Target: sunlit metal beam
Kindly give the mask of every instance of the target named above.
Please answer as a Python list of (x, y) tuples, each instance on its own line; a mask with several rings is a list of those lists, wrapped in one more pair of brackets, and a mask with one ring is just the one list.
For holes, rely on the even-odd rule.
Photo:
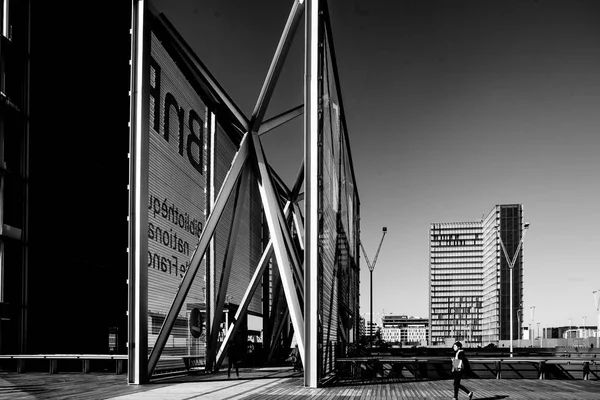
[(302, 104), (288, 111), (267, 120), (262, 123), (258, 132), (261, 136), (294, 119), (303, 114), (304, 110), (304, 105)]
[(296, 0), (293, 5), (279, 42), (259, 96), (252, 115), (251, 122), (252, 129), (259, 130), (279, 76), (287, 55), (292, 44), (294, 36), (302, 16), (304, 9), (304, 1)]
[(305, 214), (304, 283), (304, 321), (305, 325), (301, 328), (306, 337), (306, 348), (299, 349), (302, 355), (305, 369), (303, 385), (314, 388), (318, 387), (318, 357), (317, 353), (318, 339), (318, 196), (318, 133), (319, 81), (319, 0), (306, 0), (305, 31), (305, 70), (304, 93), (305, 104), (304, 121), (304, 146), (305, 180), (304, 185), (306, 196), (304, 200)]

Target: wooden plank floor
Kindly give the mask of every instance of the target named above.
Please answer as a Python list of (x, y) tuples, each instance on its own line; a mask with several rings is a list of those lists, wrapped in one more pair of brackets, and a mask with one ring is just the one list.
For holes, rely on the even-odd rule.
[[(356, 386), (350, 388), (346, 387), (334, 387), (314, 389), (310, 389), (299, 386), (301, 382), (288, 380), (272, 388), (240, 398), (246, 400), (304, 399), (319, 400), (339, 399), (352, 400), (431, 399), (451, 399), (453, 395), (452, 381), (448, 380), (394, 383)], [(475, 393), (473, 399), (489, 399), (558, 400), (595, 399), (600, 399), (600, 382), (595, 381), (505, 380), (464, 380), (464, 385)], [(458, 398), (467, 399), (467, 395), (461, 392)]]
[[(160, 379), (146, 385), (127, 385), (126, 375), (69, 373), (65, 374), (29, 373), (22, 374), (10, 373), (0, 373), (0, 399), (67, 399), (90, 400), (102, 399), (129, 400), (202, 400), (211, 399), (244, 400), (275, 399), (314, 400), (380, 400), (403, 399), (452, 399), (452, 380), (445, 380), (347, 385), (313, 389), (303, 387), (302, 375), (286, 369), (272, 369), (252, 370), (242, 369), (240, 378), (228, 379), (225, 372), (207, 375), (190, 375)], [(600, 381), (511, 379), (498, 380), (492, 379), (464, 379), (465, 386), (475, 392), (474, 399), (572, 400), (579, 399), (600, 399)], [(466, 394), (460, 393), (460, 399), (467, 399)]]

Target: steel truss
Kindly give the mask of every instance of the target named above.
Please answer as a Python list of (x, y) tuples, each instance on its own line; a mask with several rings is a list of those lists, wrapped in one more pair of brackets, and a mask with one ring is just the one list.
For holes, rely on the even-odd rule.
[[(235, 124), (244, 133), (237, 152), (212, 208), (186, 271), (145, 365), (144, 360), (147, 342), (143, 337), (147, 330), (142, 323), (130, 324), (130, 341), (138, 344), (130, 363), (135, 362), (130, 383), (143, 383), (150, 380), (206, 253), (229, 199), (233, 197), (234, 211), (219, 285), (210, 289), (214, 294), (207, 306), (207, 343), (206, 366), (217, 371), (222, 364), (229, 345), (245, 316), (251, 300), (274, 255), (280, 278), (280, 286), (285, 295), (286, 307), (283, 315), (262, 316), (270, 323), (262, 343), (270, 344), (271, 356), (277, 340), (290, 319), (293, 330), (287, 333), (285, 340), (288, 344), (294, 333), (305, 368), (305, 386), (318, 386), (318, 260), (318, 140), (320, 98), (322, 91), (319, 81), (325, 28), (331, 41), (328, 17), (325, 0), (294, 0), (291, 10), (251, 117), (244, 116), (203, 66), (191, 60), (191, 67), (230, 110), (236, 119)], [(249, 184), (257, 184), (270, 237), (231, 324), (227, 328), (222, 345), (218, 347), (218, 325), (224, 308), (242, 207), (241, 202)], [(268, 164), (261, 142), (260, 136), (297, 117), (304, 113), (305, 154), (294, 185), (290, 190)], [(269, 120), (263, 120), (281, 71), (303, 14), (305, 14), (305, 103)], [(144, 271), (140, 268), (130, 271), (130, 320), (143, 321), (144, 315), (142, 307)], [(143, 57), (134, 46), (132, 53), (132, 80), (141, 88)], [(134, 1), (134, 34), (144, 35), (143, 27), (138, 27), (144, 19), (145, 1)], [(144, 102), (139, 91), (133, 91), (132, 115), (143, 115), (138, 109)], [(148, 127), (142, 119), (135, 119), (133, 131), (142, 131)], [(298, 203), (304, 201), (306, 221)], [(130, 245), (139, 257), (143, 250)], [(337, 72), (334, 77), (339, 88)], [(300, 193), (303, 185), (306, 193)]]

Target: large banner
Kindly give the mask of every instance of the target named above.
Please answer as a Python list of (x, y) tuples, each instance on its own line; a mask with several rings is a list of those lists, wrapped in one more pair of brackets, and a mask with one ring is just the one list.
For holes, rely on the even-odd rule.
[[(218, 86), (208, 71), (163, 15), (150, 10), (147, 3), (135, 1), (132, 43), (132, 96), (131, 105), (129, 283), (129, 344), (130, 382), (139, 383), (149, 379), (148, 360), (161, 334), (158, 364), (151, 367), (154, 372), (184, 368), (191, 357), (196, 365), (202, 365), (207, 352), (207, 329), (213, 328), (222, 336), (228, 317), (228, 308), (233, 312), (239, 306), (262, 253), (262, 210), (257, 185), (251, 183), (240, 203), (241, 211), (237, 236), (230, 238), (235, 196), (230, 196), (207, 249), (165, 341), (167, 334), (161, 331), (178, 293), (219, 192), (239, 147), (241, 137), (239, 117), (241, 113)], [(221, 286), (221, 278), (229, 243), (233, 256), (230, 278), (226, 288)], [(217, 315), (211, 327), (209, 319), (220, 291), (225, 293), (226, 305), (222, 315)], [(261, 290), (256, 290), (247, 311), (259, 317), (262, 313)], [(250, 180), (257, 179), (249, 172)]]
[[(151, 348), (186, 270), (205, 223), (207, 175), (206, 160), (206, 142), (210, 115), (207, 107), (153, 32), (151, 42), (149, 100), (149, 156), (148, 237), (148, 299), (149, 347)], [(181, 352), (191, 355), (199, 354), (205, 350), (201, 338), (193, 338), (188, 328), (189, 313), (195, 308), (204, 308), (206, 288), (204, 277), (207, 271), (203, 260), (172, 333), (172, 339), (165, 351), (175, 356)]]

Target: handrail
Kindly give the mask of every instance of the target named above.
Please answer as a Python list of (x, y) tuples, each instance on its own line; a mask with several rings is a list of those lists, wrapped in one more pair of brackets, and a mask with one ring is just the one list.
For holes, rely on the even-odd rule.
[(0, 359), (114, 359), (125, 360), (129, 357), (125, 354), (15, 354), (13, 355), (0, 355)]

